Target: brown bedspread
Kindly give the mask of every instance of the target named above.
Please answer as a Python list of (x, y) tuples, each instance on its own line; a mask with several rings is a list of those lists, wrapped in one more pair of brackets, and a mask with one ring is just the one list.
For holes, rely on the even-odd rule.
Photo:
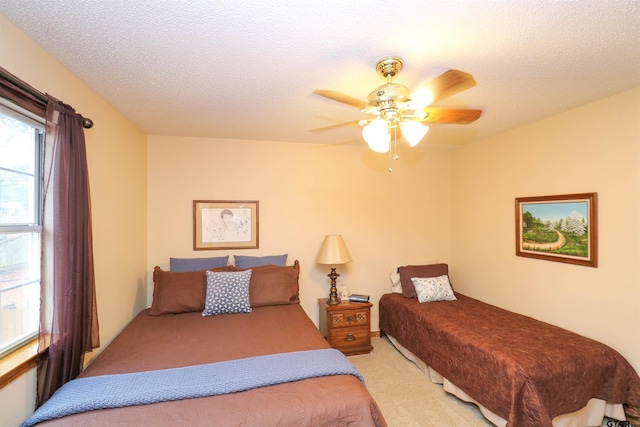
[(384, 294), (379, 305), (381, 332), (389, 334), (428, 365), (484, 406), (507, 421), (507, 427), (530, 427), (552, 426), (553, 417), (578, 410), (585, 406), (590, 398), (597, 398), (614, 403), (640, 404), (640, 379), (630, 364), (619, 353), (603, 344), (552, 325), (487, 304), (461, 294), (456, 294), (458, 300), (425, 303), (397, 294)]
[[(209, 363), (270, 354), (330, 347), (318, 330), (298, 304), (254, 308), (252, 313), (202, 317), (199, 312), (160, 316), (148, 316), (148, 309), (141, 312), (86, 369), (81, 377), (152, 370)], [(305, 380), (255, 389), (240, 393), (88, 412), (38, 424), (44, 426), (102, 426), (107, 425), (130, 426), (150, 425), (155, 426), (240, 426), (386, 426), (385, 422), (374, 400), (359, 380), (350, 374)]]

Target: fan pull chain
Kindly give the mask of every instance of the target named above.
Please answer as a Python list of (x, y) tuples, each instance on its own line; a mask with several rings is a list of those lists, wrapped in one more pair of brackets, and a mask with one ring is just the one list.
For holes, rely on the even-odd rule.
[(397, 153), (397, 127), (394, 126), (393, 129), (394, 137), (393, 146), (393, 150), (389, 149), (389, 166), (388, 170), (390, 174), (393, 170), (392, 165), (392, 161), (400, 159)]

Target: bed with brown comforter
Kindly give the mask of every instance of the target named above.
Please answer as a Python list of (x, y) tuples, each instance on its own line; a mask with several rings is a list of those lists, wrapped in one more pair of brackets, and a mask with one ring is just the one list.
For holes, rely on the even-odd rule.
[(417, 299), (399, 293), (383, 294), (379, 304), (381, 334), (385, 334), (462, 392), (473, 401), (500, 417), (493, 423), (516, 427), (538, 427), (556, 425), (554, 420), (557, 416), (581, 410), (593, 399), (599, 399), (609, 404), (629, 404), (640, 407), (640, 379), (628, 361), (617, 352), (603, 344), (555, 326), (487, 304), (456, 292), (456, 300), (419, 303)]
[[(255, 305), (250, 313), (226, 314), (203, 317), (199, 301), (194, 302), (196, 310), (172, 314), (150, 315), (158, 304), (139, 313), (132, 321), (84, 371), (82, 377), (139, 372), (198, 365), (275, 354), (329, 348), (328, 343), (297, 302), (297, 263), (292, 298), (288, 303), (276, 305)], [(335, 375), (311, 378), (253, 389), (236, 393), (92, 411), (76, 414), (38, 424), (42, 426), (104, 426), (108, 425), (193, 426), (243, 426), (386, 426), (377, 405), (360, 380), (352, 375)], [(263, 289), (265, 297), (272, 299), (279, 291), (273, 288), (268, 291)], [(273, 266), (254, 271), (275, 270)], [(154, 303), (159, 303), (159, 296), (154, 294)], [(273, 283), (265, 282), (265, 286), (274, 287)], [(174, 293), (173, 308), (176, 302)]]

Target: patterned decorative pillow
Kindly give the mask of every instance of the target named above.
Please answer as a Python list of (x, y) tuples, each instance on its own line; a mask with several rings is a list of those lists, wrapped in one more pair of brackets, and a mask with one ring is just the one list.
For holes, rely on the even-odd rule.
[(218, 272), (206, 271), (207, 281), (205, 307), (201, 315), (206, 316), (233, 313), (248, 313), (252, 311), (249, 299), (249, 286), (252, 270), (228, 272)]
[(452, 289), (447, 275), (442, 275), (442, 276), (423, 278), (411, 278), (416, 291), (417, 297), (420, 303), (426, 302), (445, 301), (452, 301), (457, 299)]

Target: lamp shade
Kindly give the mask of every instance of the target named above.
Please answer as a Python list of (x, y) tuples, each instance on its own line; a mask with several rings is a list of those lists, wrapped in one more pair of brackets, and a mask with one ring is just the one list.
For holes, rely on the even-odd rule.
[(362, 136), (372, 150), (383, 154), (389, 150), (390, 136), (387, 121), (376, 119), (362, 129)]
[(331, 265), (336, 265), (345, 264), (352, 261), (352, 259), (341, 235), (326, 235), (316, 261), (318, 264)]
[(428, 127), (421, 124), (415, 121), (404, 121), (400, 123), (400, 127), (405, 138), (409, 143), (411, 147), (414, 147), (425, 135), (429, 129)]

